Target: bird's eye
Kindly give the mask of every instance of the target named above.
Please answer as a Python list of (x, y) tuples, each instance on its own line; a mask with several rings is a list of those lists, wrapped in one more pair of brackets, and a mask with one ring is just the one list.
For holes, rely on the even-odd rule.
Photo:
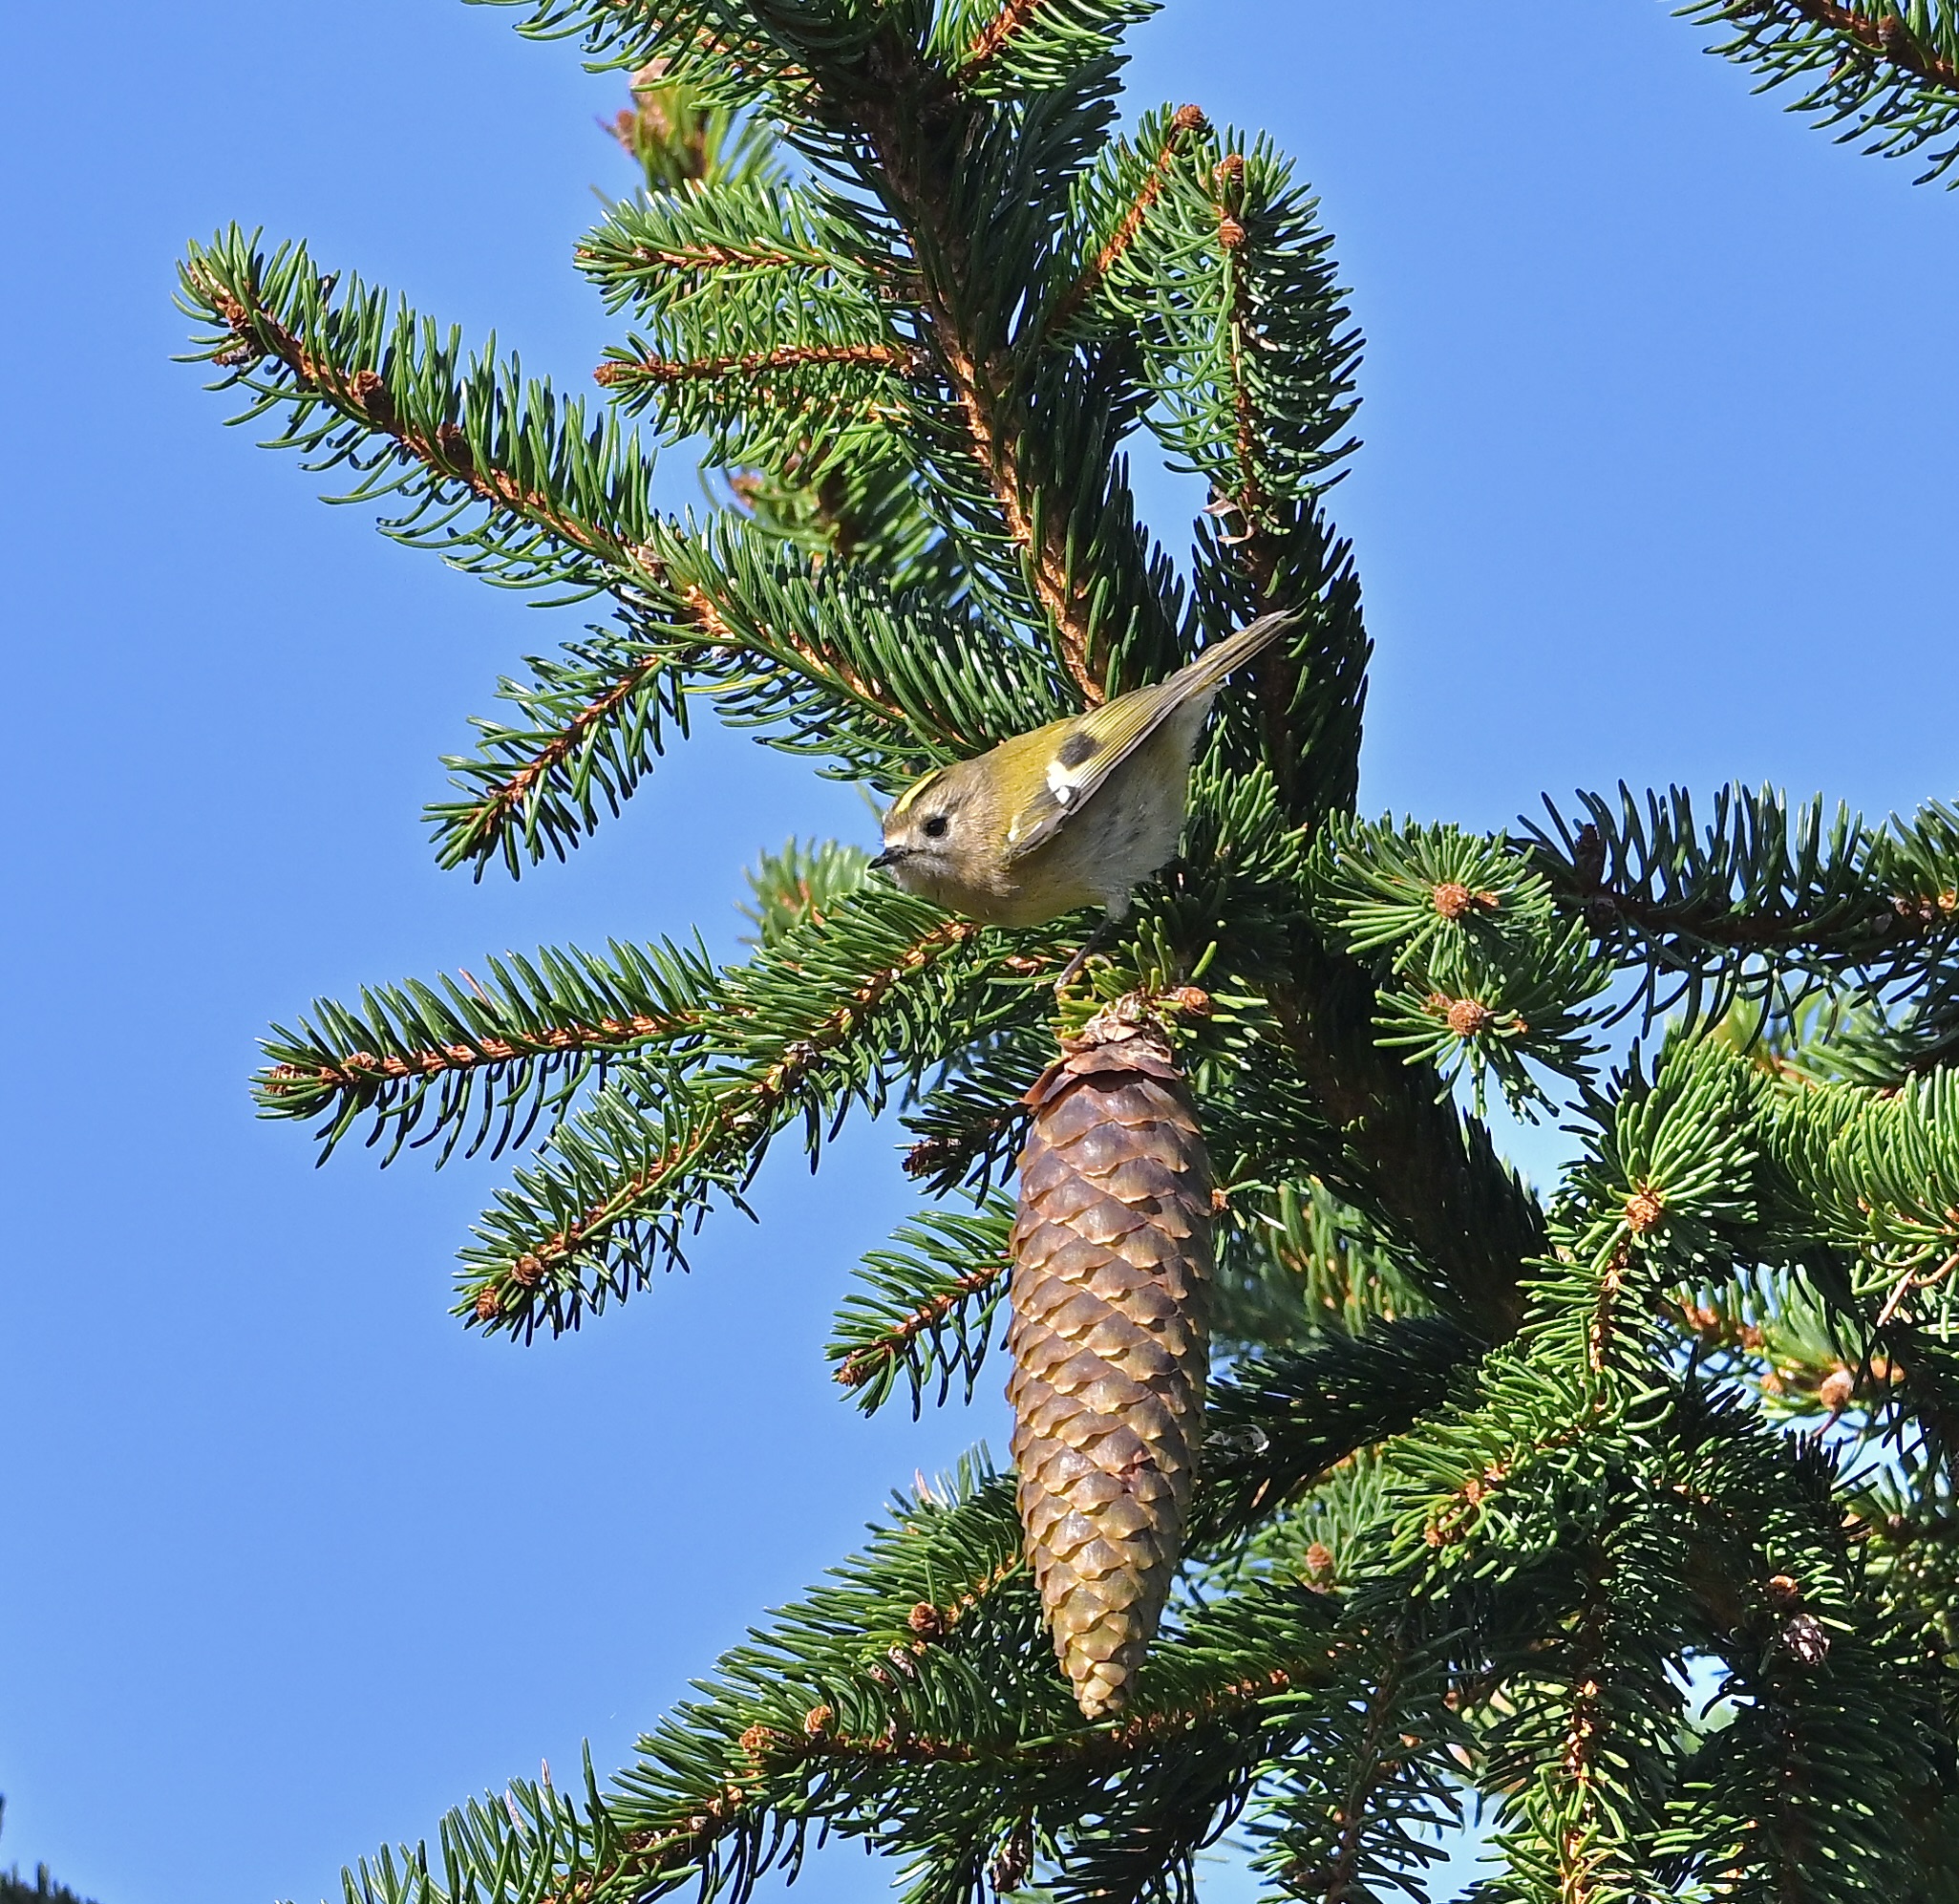
[(944, 836), (947, 832), (948, 824), (948, 817), (944, 813), (932, 815), (924, 822), (921, 830), (927, 837), (936, 839)]

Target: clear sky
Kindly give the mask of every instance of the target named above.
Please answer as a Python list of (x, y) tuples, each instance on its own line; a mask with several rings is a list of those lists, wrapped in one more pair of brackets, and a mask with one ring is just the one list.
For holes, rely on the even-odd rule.
[[(104, 1904), (322, 1897), (345, 1858), (429, 1830), (449, 1804), (590, 1746), (604, 1770), (763, 1605), (786, 1599), (849, 1545), (888, 1487), (1002, 1430), (1003, 1408), (862, 1423), (827, 1378), (820, 1347), (849, 1266), (906, 1208), (889, 1128), (857, 1132), (813, 1182), (787, 1154), (762, 1183), (760, 1227), (724, 1221), (702, 1241), (695, 1268), (573, 1338), (522, 1350), (468, 1337), (446, 1316), (451, 1253), (501, 1166), (376, 1169), (355, 1149), (316, 1174), (298, 1130), (254, 1124), (244, 1087), (260, 1028), (320, 995), (470, 963), (487, 950), (702, 930), (732, 952), (740, 866), (794, 830), (870, 835), (862, 802), (742, 738), (704, 734), (568, 866), (476, 886), (435, 869), (417, 816), (500, 671), (575, 631), (317, 504), (322, 480), (253, 448), (182, 366), (171, 267), (182, 242), (234, 217), (377, 280), (580, 388), (608, 333), (569, 248), (628, 170), (593, 123), (624, 89), (512, 32), (513, 13), (440, 0), (288, 0), (248, 11), (108, 0), (81, 9), (8, 8), (4, 506), (15, 820), (8, 828), (5, 1304), (0, 1374), (8, 1557), (0, 1572), (0, 1862), (40, 1860)], [(1952, 671), (1959, 200), (1829, 142), (1759, 98), (1651, 0), (1355, 7), (1320, 0), (1176, 0), (1137, 40), (1132, 102), (1196, 99), (1218, 120), (1269, 128), (1319, 187), (1368, 347), (1362, 451), (1337, 509), (1357, 543), (1377, 652), (1364, 803), (1494, 826), (1572, 786), (1763, 780), (1884, 810), (1955, 792)], [(849, 1854), (799, 1892), (819, 1904), (879, 1891)]]

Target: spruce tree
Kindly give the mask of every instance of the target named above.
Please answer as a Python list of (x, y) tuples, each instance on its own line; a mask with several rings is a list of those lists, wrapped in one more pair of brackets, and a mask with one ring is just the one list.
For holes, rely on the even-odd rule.
[[(596, 412), (489, 358), (351, 273), (234, 229), (190, 251), (181, 285), (219, 386), (386, 512), (385, 532), (491, 580), (602, 617), (512, 681), (431, 821), (443, 865), (511, 875), (578, 846), (706, 710), (886, 799), (926, 769), (1164, 674), (1265, 610), (1299, 619), (1217, 708), (1181, 854), (1074, 985), (1054, 980), (1093, 922), (981, 928), (897, 890), (844, 845), (796, 845), (754, 871), (753, 956), (730, 967), (674, 942), (503, 956), (472, 977), (381, 985), (273, 1031), (257, 1089), (266, 1115), (399, 1149), (528, 1151), (461, 1252), (461, 1326), (526, 1340), (578, 1327), (655, 1283), (782, 1142), (818, 1154), (847, 1117), (896, 1118), (923, 1206), (844, 1290), (830, 1358), (860, 1407), (938, 1404), (997, 1376), (1029, 1089), (1096, 1024), (1145, 1024), (1215, 1172), (1210, 1395), (1170, 1608), (1120, 1709), (1085, 1718), (1044, 1630), (1011, 1478), (979, 1462), (901, 1497), (857, 1555), (753, 1632), (611, 1778), (513, 1785), (349, 1872), (347, 1896), (394, 1904), (745, 1895), (826, 1835), (884, 1851), (920, 1904), (1044, 1889), (1056, 1897), (1184, 1897), (1198, 1851), (1235, 1825), (1271, 1893), (1335, 1903), (1421, 1891), (1436, 1828), (1482, 1804), (1499, 1857), (1480, 1899), (1959, 1898), (1959, 1573), (1954, 1284), (1959, 1284), (1959, 811), (1884, 823), (1748, 788), (1587, 795), (1499, 835), (1354, 812), (1369, 638), (1329, 493), (1352, 449), (1358, 337), (1313, 199), (1279, 152), (1181, 106), (1115, 129), (1120, 37), (1151, 0), (523, 0), (522, 29), (634, 76), (622, 134), (647, 177), (583, 242), (577, 262), (622, 321)], [(1945, 172), (1959, 152), (1959, 19), (1939, 0), (1703, 0), (1728, 53), (1845, 136)], [(1209, 487), (1181, 567), (1138, 519), (1123, 457), (1138, 439)], [(1542, 1198), (1502, 1161), (1483, 1117), (1489, 1096), (1573, 1118), (1576, 1161)], [(722, 505), (672, 520), (649, 502), (651, 443), (704, 445)]]

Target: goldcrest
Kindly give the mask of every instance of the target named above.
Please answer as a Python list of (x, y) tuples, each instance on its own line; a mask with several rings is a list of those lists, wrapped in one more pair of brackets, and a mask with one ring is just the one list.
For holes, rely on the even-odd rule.
[(1133, 890), (1173, 858), (1182, 829), (1190, 771), (1203, 721), (1224, 678), (1279, 636), (1296, 618), (1285, 612), (1267, 614), (1203, 651), (1196, 660), (1163, 681), (1124, 694), (1094, 709), (1008, 739), (985, 754), (928, 773), (905, 791), (883, 817), (884, 851), (869, 863), (887, 869), (898, 885), (972, 919), (1013, 928), (1042, 924), (1084, 906), (1102, 905), (1113, 921), (1126, 914)]

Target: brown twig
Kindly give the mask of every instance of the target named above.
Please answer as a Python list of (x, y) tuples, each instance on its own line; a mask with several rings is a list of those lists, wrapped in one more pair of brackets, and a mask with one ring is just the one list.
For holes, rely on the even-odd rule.
[(605, 1018), (589, 1024), (573, 1022), (532, 1031), (516, 1031), (396, 1054), (378, 1055), (365, 1050), (350, 1051), (307, 1067), (285, 1062), (271, 1067), (264, 1074), (263, 1095), (271, 1098), (324, 1086), (338, 1091), (354, 1091), (377, 1084), (461, 1072), (514, 1059), (562, 1055), (579, 1050), (627, 1051), (698, 1023), (698, 1015), (690, 1013), (660, 1019), (637, 1014), (629, 1019)]
[(1027, 1108), (1017, 1102), (980, 1118), (963, 1129), (924, 1138), (910, 1146), (904, 1155), (902, 1166), (907, 1176), (914, 1178), (935, 1177), (956, 1168), (963, 1170), (971, 1161), (990, 1147), (1001, 1136), (1026, 1121)]
[(1064, 1735), (978, 1744), (911, 1733), (896, 1721), (884, 1734), (858, 1736), (836, 1732), (834, 1712), (827, 1704), (812, 1708), (799, 1735), (762, 1724), (749, 1727), (735, 1744), (745, 1764), (731, 1769), (728, 1786), (664, 1829), (632, 1833), (625, 1839), (625, 1854), (583, 1877), (578, 1890), (554, 1893), (548, 1904), (579, 1904), (623, 1877), (653, 1878), (679, 1866), (695, 1864), (750, 1812), (768, 1800), (758, 1782), (770, 1772), (789, 1771), (821, 1759), (860, 1759), (905, 1764), (1072, 1765), (1118, 1765), (1165, 1740), (1173, 1740), (1288, 1690), (1324, 1679), (1338, 1652), (1331, 1647), (1324, 1657), (1306, 1658), (1218, 1687), (1182, 1707), (1171, 1707)]
[(1737, 951), (1763, 952), (1799, 948), (1837, 938), (1846, 954), (1875, 954), (1897, 943), (1951, 933), (1959, 928), (1959, 892), (1900, 893), (1883, 899), (1859, 895), (1855, 909), (1839, 904), (1819, 913), (1770, 913), (1743, 911), (1717, 895), (1675, 904), (1655, 900), (1637, 888), (1606, 879), (1606, 847), (1597, 826), (1587, 822), (1573, 835), (1568, 862), (1553, 852), (1539, 857), (1559, 899), (1582, 908), (1595, 933), (1621, 922), (1653, 941), (1693, 940)]
[(1060, 660), (1087, 703), (1103, 700), (1107, 655), (1099, 638), (1096, 576), (1076, 565), (1071, 535), (1071, 490), (1030, 466), (1022, 368), (1004, 334), (985, 334), (961, 319), (962, 307), (978, 289), (968, 236), (946, 213), (955, 196), (940, 167), (923, 159), (919, 133), (927, 124), (940, 133), (971, 116), (974, 108), (949, 78), (926, 65), (916, 48), (894, 32), (881, 36), (864, 55), (860, 89), (848, 99), (848, 117), (871, 140), (918, 264), (918, 303), (926, 321), (925, 342), (947, 383), (969, 447), (998, 504), (1009, 536), (1021, 551), (1032, 594), (1051, 622)]
[(504, 1274), (486, 1276), (477, 1287), (474, 1311), (480, 1321), (502, 1317), (504, 1294), (512, 1283), (526, 1291), (543, 1284), (554, 1273), (631, 1217), (635, 1206), (692, 1158), (729, 1140), (750, 1139), (763, 1131), (777, 1109), (814, 1072), (826, 1055), (862, 1026), (895, 986), (982, 930), (974, 922), (952, 918), (924, 933), (895, 963), (875, 973), (804, 1038), (785, 1046), (777, 1059), (757, 1079), (736, 1078), (687, 1141), (663, 1152), (646, 1167), (615, 1185), (606, 1197), (518, 1259)]
[(1043, 531), (1037, 533), (1030, 507), (1031, 486), (1024, 472), (1019, 424), (1004, 398), (1013, 377), (1005, 353), (980, 353), (960, 335), (948, 304), (934, 299), (934, 341), (951, 385), (974, 453), (998, 501), (1009, 533), (1027, 558), (1033, 593), (1053, 623), (1063, 664), (1088, 704), (1097, 705), (1106, 696), (1093, 637), (1092, 589), (1088, 578), (1071, 573), (1065, 515), (1050, 509)]
[(1049, 333), (1064, 329), (1101, 284), (1139, 233), (1147, 214), (1162, 192), (1180, 150), (1190, 134), (1207, 130), (1207, 120), (1201, 107), (1186, 103), (1173, 117), (1162, 144), (1143, 182), (1113, 233), (1052, 310), (1045, 327)]
[(850, 1352), (838, 1366), (833, 1379), (843, 1387), (860, 1388), (872, 1379), (872, 1363), (888, 1363), (901, 1358), (913, 1340), (935, 1326), (969, 1298), (996, 1284), (1007, 1273), (1011, 1265), (1003, 1259), (957, 1277), (946, 1291), (914, 1308), (875, 1340)]
[[(635, 264), (683, 273), (740, 268), (809, 270), (820, 267), (814, 255), (799, 256), (777, 247), (758, 246), (743, 247), (706, 244), (667, 247), (638, 245), (626, 253)], [(583, 267), (590, 268), (605, 264), (608, 254), (597, 246), (580, 246), (574, 261)]]
[(505, 778), (487, 786), (471, 809), (466, 829), (459, 835), (452, 850), (459, 861), (488, 850), (510, 815), (526, 801), (534, 785), (577, 752), (588, 737), (621, 706), (652, 683), (672, 662), (667, 654), (654, 654), (635, 663), (602, 693), (588, 701), (547, 741)]
[[(828, 1724), (806, 1724), (800, 1735), (757, 1726), (743, 1735), (743, 1749), (752, 1760), (772, 1769), (792, 1767), (817, 1758), (859, 1758), (926, 1764), (948, 1762), (1005, 1765), (1113, 1765), (1301, 1685), (1324, 1680), (1341, 1650), (1331, 1645), (1324, 1655), (1293, 1660), (1221, 1685), (1183, 1705), (1161, 1708), (1068, 1733), (1033, 1739), (947, 1740), (910, 1732), (896, 1721), (882, 1734), (846, 1736)], [(889, 1678), (883, 1667), (871, 1667), (872, 1676)], [(811, 1714), (812, 1722), (827, 1710), (820, 1707)]]
[(1932, 52), (1917, 39), (1902, 17), (1888, 11), (1879, 18), (1869, 17), (1833, 0), (1787, 0), (1796, 11), (1810, 21), (1840, 33), (1870, 53), (1928, 84), (1959, 94), (1959, 66)]
[(1874, 1327), (1883, 1328), (1890, 1321), (1907, 1295), (1913, 1292), (1934, 1286), (1959, 1268), (1959, 1251), (1946, 1257), (1929, 1272), (1922, 1272), (1917, 1266), (1909, 1267), (1889, 1293), (1874, 1320)]
[[(238, 339), (237, 350), (276, 358), (307, 391), (325, 399), (364, 427), (388, 438), (440, 477), (465, 484), (479, 500), (538, 524), (564, 542), (611, 565), (623, 563), (626, 546), (618, 536), (566, 511), (547, 493), (524, 487), (505, 470), (479, 462), (462, 429), (446, 421), (428, 434), (410, 426), (399, 415), (385, 378), (371, 367), (350, 373), (309, 351), (302, 339), (259, 304), (245, 305), (231, 289), (207, 272), (198, 272), (196, 286)], [(235, 367), (244, 359), (221, 353), (220, 360)]]
[(638, 381), (665, 385), (737, 376), (756, 376), (769, 372), (814, 366), (836, 366), (905, 370), (911, 361), (907, 353), (885, 342), (781, 347), (768, 352), (697, 359), (615, 359), (601, 364), (593, 373), (594, 381), (607, 387)]
[(1220, 246), (1229, 282), (1228, 329), (1238, 487), (1224, 502), (1245, 524), (1243, 533), (1230, 538), (1261, 601), (1267, 597), (1278, 555), (1262, 533), (1268, 503), (1258, 469), (1258, 418), (1246, 370), (1246, 345), (1254, 328), (1249, 289), (1241, 255), (1249, 241), (1243, 220), (1246, 168), (1242, 154), (1231, 153), (1216, 167), (1214, 206)]
[(1338, 1827), (1332, 1849), (1320, 1870), (1292, 1878), (1295, 1885), (1310, 1883), (1328, 1904), (1350, 1904), (1372, 1804), (1385, 1778), (1383, 1747), (1409, 1649), (1405, 1635), (1397, 1634), (1389, 1645), (1386, 1668), (1375, 1684), (1358, 1749), (1352, 1760), (1353, 1773), (1335, 1815)]
[(959, 70), (959, 78), (969, 79), (979, 68), (990, 62), (1029, 21), (1045, 0), (1004, 0), (1004, 4), (972, 42)]
[[(1271, 503), (1259, 469), (1260, 418), (1247, 368), (1257, 328), (1247, 267), (1251, 238), (1245, 223), (1246, 170), (1243, 154), (1230, 153), (1220, 162), (1213, 176), (1218, 242), (1228, 282), (1227, 323), (1237, 481), (1233, 492), (1219, 497), (1213, 511), (1235, 516), (1241, 525), (1235, 533), (1220, 533), (1220, 543), (1231, 548), (1260, 605), (1274, 606), (1272, 593), (1282, 550), (1272, 532)], [(1298, 784), (1298, 751), (1290, 720), (1299, 687), (1299, 671), (1285, 641), (1266, 650), (1255, 664), (1259, 709), (1267, 754), (1283, 800), (1291, 807)], [(1324, 558), (1324, 536), (1314, 522), (1315, 543)]]
[(1597, 1893), (1601, 1853), (1588, 1846), (1596, 1760), (1604, 1746), (1608, 1720), (1597, 1676), (1604, 1650), (1605, 1587), (1599, 1569), (1588, 1574), (1585, 1606), (1574, 1639), (1572, 1671), (1560, 1769), (1565, 1789), (1577, 1791), (1586, 1809), (1583, 1817), (1565, 1824), (1558, 1838), (1558, 1896), (1561, 1904), (1590, 1904)]
[[(830, 687), (843, 689), (865, 709), (900, 725), (905, 721), (905, 710), (848, 665), (786, 630), (771, 631), (769, 640), (772, 649), (792, 657), (811, 679)], [(754, 652), (756, 645), (737, 636), (715, 604), (698, 584), (688, 584), (682, 595), (692, 620), (712, 641), (719, 645)]]
[(1587, 1367), (1595, 1376), (1605, 1373), (1617, 1322), (1616, 1310), (1633, 1256), (1633, 1246), (1629, 1236), (1620, 1240), (1608, 1259), (1600, 1280), (1587, 1331), (1586, 1347)]
[[(558, 732), (507, 776), (482, 789), (455, 850), (459, 859), (485, 848), (537, 782), (570, 758), (613, 713), (674, 664), (671, 654), (657, 652), (633, 662), (602, 693), (585, 703)], [(678, 603), (683, 620), (698, 631), (705, 645), (755, 653), (757, 645), (738, 635), (705, 591), (693, 582), (675, 588), (663, 562), (649, 549), (635, 546), (626, 553), (639, 572)], [(814, 682), (850, 694), (862, 707), (896, 724), (905, 722), (905, 711), (845, 663), (818, 650), (789, 630), (769, 631), (769, 649), (793, 657)]]

